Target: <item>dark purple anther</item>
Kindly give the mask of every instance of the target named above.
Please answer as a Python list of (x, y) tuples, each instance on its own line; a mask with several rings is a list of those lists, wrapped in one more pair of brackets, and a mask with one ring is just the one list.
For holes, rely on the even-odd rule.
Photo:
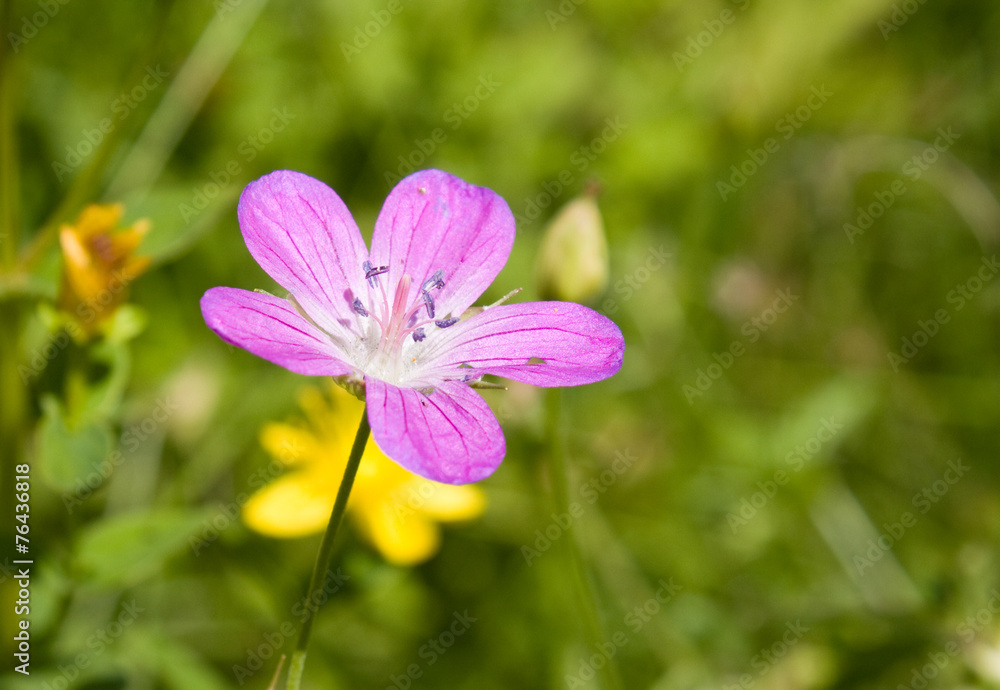
[(361, 316), (368, 316), (369, 314), (358, 297), (353, 300), (352, 306), (355, 312)]
[(385, 273), (389, 270), (388, 266), (384, 266), (374, 267), (370, 261), (366, 260), (363, 264), (362, 267), (365, 272), (365, 277), (371, 287), (375, 287), (378, 283), (377, 276)]
[(457, 323), (460, 319), (457, 317), (453, 317), (442, 320), (436, 320), (435, 325), (440, 328), (447, 328)]
[(422, 295), (429, 317), (433, 319), (435, 315), (434, 301), (429, 292), (423, 290)]
[(432, 289), (440, 289), (444, 287), (443, 274), (443, 270), (439, 269), (432, 276), (423, 283), (421, 288), (422, 292), (426, 292)]
[(418, 328), (413, 332), (412, 337), (415, 342), (420, 342), (424, 340), (426, 336), (423, 328)]

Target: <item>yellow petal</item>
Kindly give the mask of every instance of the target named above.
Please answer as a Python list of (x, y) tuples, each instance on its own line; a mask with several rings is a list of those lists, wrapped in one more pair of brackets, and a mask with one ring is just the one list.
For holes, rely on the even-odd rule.
[(68, 226), (63, 226), (60, 231), (60, 243), (65, 259), (65, 275), (74, 293), (84, 299), (91, 298), (100, 293), (104, 286), (103, 279), (103, 272), (100, 267), (95, 266), (89, 251), (83, 243), (78, 233)]
[(82, 242), (78, 233), (71, 226), (65, 225), (60, 228), (60, 243), (67, 261), (76, 266), (85, 267), (91, 263), (91, 259), (89, 254)]
[(286, 465), (294, 465), (301, 464), (306, 458), (314, 460), (321, 458), (325, 450), (320, 445), (312, 432), (303, 428), (284, 423), (267, 423), (260, 432), (260, 442), (268, 453)]
[(121, 270), (121, 276), (126, 282), (130, 282), (146, 271), (152, 262), (149, 257), (141, 256), (143, 257), (131, 257), (126, 260)]
[(124, 257), (133, 254), (138, 248), (143, 238), (149, 231), (151, 225), (149, 219), (140, 219), (134, 223), (131, 227), (115, 233), (111, 236), (111, 241), (113, 249), (113, 254), (117, 257)]
[[(485, 509), (486, 503), (485, 494), (477, 487), (469, 485), (462, 485), (458, 486), (434, 483), (421, 480), (426, 484), (432, 485), (434, 489), (426, 499), (420, 509), (422, 513), (435, 520), (447, 522), (473, 519), (481, 515)], [(428, 494), (425, 487), (420, 495)]]
[(329, 400), (319, 388), (311, 386), (301, 390), (298, 397), (300, 407), (306, 415), (308, 421), (316, 430), (333, 431), (339, 434), (348, 433), (347, 426), (350, 422), (349, 418), (355, 416), (348, 408), (340, 408)]
[(316, 481), (314, 474), (307, 472), (296, 472), (280, 478), (256, 493), (244, 504), (242, 514), (245, 523), (253, 529), (266, 535), (278, 537), (296, 537), (320, 532), (325, 529), (330, 517), (336, 490), (322, 481)]
[(123, 204), (90, 204), (83, 209), (78, 217), (75, 225), (82, 238), (86, 239), (95, 234), (111, 231), (116, 228), (124, 212)]
[(376, 502), (366, 502), (355, 507), (354, 511), (359, 528), (380, 553), (392, 564), (403, 566), (415, 565), (426, 560), (436, 553), (440, 543), (440, 532), (438, 526), (418, 513), (406, 510), (395, 501), (383, 500)]

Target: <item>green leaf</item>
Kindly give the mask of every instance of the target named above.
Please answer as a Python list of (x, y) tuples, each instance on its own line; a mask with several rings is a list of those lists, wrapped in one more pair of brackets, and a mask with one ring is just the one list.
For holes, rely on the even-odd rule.
[(170, 558), (184, 551), (188, 546), (189, 540), (202, 526), (206, 514), (189, 510), (165, 509), (147, 513), (132, 513), (116, 516), (93, 525), (81, 535), (76, 544), (76, 563), (85, 576), (96, 584), (130, 586), (158, 573)]
[(776, 426), (770, 436), (772, 457), (783, 457), (790, 451), (801, 444), (811, 443), (810, 449), (822, 445), (820, 452), (804, 451), (811, 458), (815, 454), (817, 461), (827, 457), (834, 449), (851, 436), (869, 417), (875, 408), (879, 395), (874, 381), (864, 377), (845, 374), (834, 378), (791, 406)]
[(210, 200), (187, 184), (172, 186), (154, 190), (140, 199), (125, 199), (130, 215), (137, 218), (146, 217), (154, 219), (150, 232), (144, 237), (138, 253), (151, 259), (156, 264), (174, 260), (188, 252), (195, 243), (215, 227), (223, 216), (235, 214), (235, 206), (243, 185), (249, 179), (240, 183), (232, 182)]
[(99, 380), (93, 382), (89, 387), (81, 406), (72, 412), (84, 420), (109, 420), (117, 417), (128, 382), (131, 369), (131, 356), (127, 346), (120, 342), (105, 342), (94, 345), (90, 351), (92, 360), (106, 364), (108, 368), (107, 374)]
[(148, 316), (144, 310), (135, 305), (126, 303), (120, 306), (115, 312), (107, 328), (106, 336), (108, 342), (115, 344), (123, 344), (140, 334), (145, 328), (148, 322)]
[(54, 489), (61, 492), (78, 491), (86, 486), (85, 481), (88, 476), (99, 471), (100, 465), (109, 455), (112, 445), (111, 433), (106, 426), (96, 421), (90, 421), (73, 428), (68, 424), (61, 405), (55, 396), (47, 395), (41, 401), (43, 415), (38, 431), (38, 455), (42, 478)]
[(179, 690), (225, 690), (231, 686), (218, 672), (200, 658), (196, 651), (172, 638), (145, 628), (131, 635), (127, 645), (122, 648), (123, 654), (130, 664), (147, 671), (151, 671), (162, 680), (162, 687)]

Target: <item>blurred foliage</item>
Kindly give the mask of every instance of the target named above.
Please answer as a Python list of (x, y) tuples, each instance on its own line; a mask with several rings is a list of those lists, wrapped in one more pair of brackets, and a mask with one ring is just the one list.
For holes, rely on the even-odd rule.
[[(523, 385), (486, 393), (508, 436), (508, 459), (482, 486), (490, 507), (477, 523), (446, 527), (439, 555), (415, 569), (392, 566), (346, 529), (336, 558), (343, 575), (317, 619), (305, 681), (311, 688), (511, 688), (600, 687), (584, 677), (591, 657), (558, 542), (576, 538), (583, 549), (607, 634), (627, 688), (1000, 688), (1000, 468), (1000, 290), (994, 258), (1000, 236), (1000, 9), (992, 2), (717, 0), (708, 3), (593, 0), (441, 2), (15, 0), (4, 3), (0, 98), (0, 451), (3, 455), (0, 683), (4, 688), (266, 688), (281, 654), (291, 652), (318, 537), (277, 541), (251, 532), (238, 517), (248, 496), (274, 476), (258, 430), (293, 413), (304, 379), (223, 344), (202, 323), (197, 300), (212, 285), (273, 289), (242, 244), (234, 204), (244, 184), (278, 167), (306, 171), (333, 186), (367, 235), (394, 180), (414, 169), (438, 167), (501, 193), (519, 219), (514, 253), (483, 303), (523, 285), (521, 300), (537, 299), (534, 267), (545, 226), (560, 207), (597, 180), (611, 266), (609, 286), (592, 304), (620, 324), (627, 342), (625, 368), (607, 382), (563, 392), (571, 465), (570, 494), (583, 511), (565, 530), (551, 508), (543, 395)], [(57, 228), (96, 202), (125, 204), (125, 225), (146, 218), (152, 225), (139, 250), (152, 264), (131, 286), (118, 337), (80, 345), (51, 316), (60, 285)], [(13, 478), (17, 462), (31, 463), (31, 677), (13, 673)]]

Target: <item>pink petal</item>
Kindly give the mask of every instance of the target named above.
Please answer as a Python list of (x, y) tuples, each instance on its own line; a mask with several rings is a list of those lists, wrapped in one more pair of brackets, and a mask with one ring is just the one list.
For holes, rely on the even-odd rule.
[(323, 375), (334, 376), (352, 373), (352, 368), (341, 359), (341, 355), (328, 336), (300, 315), (288, 301), (271, 295), (224, 287), (217, 287), (206, 291), (201, 300), (202, 313), (207, 325), (227, 342), (245, 349), (254, 354), (296, 373), (317, 376)]
[(505, 455), (505, 443), (502, 431), (493, 413), (480, 396), (463, 383), (452, 381), (442, 383), (429, 394), (410, 388), (399, 387), (368, 376), (366, 380), (366, 395), (368, 414), (374, 440), (385, 454), (406, 469), (430, 480), (452, 484), (465, 484), (481, 480), (493, 473)]
[(280, 170), (266, 175), (248, 185), (242, 193), (238, 207), (238, 217), (246, 245), (257, 263), (279, 284), (290, 292), (314, 321), (332, 335), (345, 340), (358, 337), (357, 317), (351, 306), (355, 295), (365, 294), (363, 264), (367, 257), (366, 247), (356, 224), (339, 196), (325, 184), (302, 173)]
[(565, 302), (533, 302), (492, 307), (446, 330), (433, 332), (433, 350), (425, 353), (429, 359), (422, 377), (436, 375), (454, 378), (456, 366), (469, 365), (468, 373), (475, 375), (487, 373), (539, 386), (570, 386), (590, 383), (610, 377), (620, 369), (623, 359), (624, 341), (620, 330), (611, 320), (584, 306)]
[(442, 319), (451, 314), (457, 317), (476, 300), (490, 284), (506, 263), (514, 241), (515, 225), (512, 213), (504, 200), (491, 190), (472, 185), (439, 170), (425, 170), (411, 175), (399, 182), (389, 195), (377, 219), (373, 235), (371, 259), (376, 266), (389, 266), (388, 285), (395, 286), (405, 272), (412, 278), (408, 304), (420, 298), (421, 285), (438, 270), (443, 271), (444, 288), (429, 291), (435, 303), (436, 317)]

